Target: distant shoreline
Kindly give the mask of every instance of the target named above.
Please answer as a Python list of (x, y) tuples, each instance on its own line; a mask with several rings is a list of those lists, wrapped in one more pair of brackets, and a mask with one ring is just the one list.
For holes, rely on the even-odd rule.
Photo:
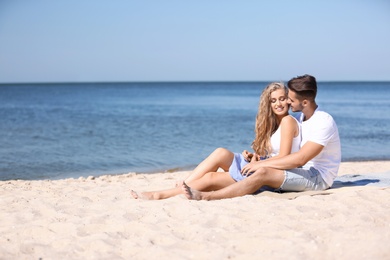
[[(188, 80), (190, 81), (83, 81), (77, 82), (79, 81), (47, 82), (1, 82), (0, 87), (3, 85), (52, 85), (75, 84), (83, 84), (87, 85), (89, 84), (93, 85), (102, 84), (100, 85), (109, 84), (189, 84), (193, 83), (194, 84), (211, 83), (234, 84), (241, 83), (245, 84), (249, 84), (268, 83), (274, 81), (280, 81), (278, 80), (265, 80), (253, 81), (251, 80), (247, 81), (243, 80), (231, 81), (218, 80), (208, 81), (194, 81)], [(390, 80), (326, 80), (322, 81), (317, 81), (318, 84), (325, 83), (341, 83), (339, 84), (348, 83), (379, 83), (377, 84), (386, 83), (390, 83)], [(280, 80), (281, 81), (286, 82), (290, 79)]]
[[(54, 181), (59, 180), (84, 178), (88, 176), (92, 176), (98, 178), (104, 176), (119, 176), (129, 174), (174, 174), (182, 172), (190, 173), (196, 166), (197, 165), (185, 167), (180, 167), (165, 169), (159, 169), (148, 171), (120, 171), (109, 173), (111, 172), (99, 173), (97, 174), (92, 171), (76, 174), (66, 174), (58, 176), (53, 176), (49, 178), (37, 178), (25, 179), (21, 178), (9, 179), (1, 179), (0, 182), (3, 181), (19, 180), (23, 181), (46, 180)], [(357, 161), (342, 161), (339, 172), (341, 174), (343, 173), (342, 168), (345, 165), (354, 165), (358, 166), (371, 165), (383, 165), (388, 168), (390, 174), (390, 160), (361, 160)]]

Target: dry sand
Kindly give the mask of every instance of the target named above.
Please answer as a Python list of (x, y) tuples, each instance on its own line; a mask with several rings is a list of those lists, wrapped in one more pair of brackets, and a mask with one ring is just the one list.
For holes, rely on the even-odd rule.
[[(364, 185), (371, 182), (353, 182), (324, 192), (275, 194), (267, 193), (217, 201), (188, 201), (182, 196), (160, 201), (145, 201), (133, 199), (130, 195), (130, 188), (138, 191), (159, 189), (173, 186), (177, 180), (184, 179), (188, 172), (150, 174), (132, 174), (49, 181), (0, 181), (0, 235), (0, 259), (185, 259), (283, 259), (390, 259), (390, 186)], [(390, 161), (342, 163), (340, 175), (350, 174), (359, 175), (390, 177)]]

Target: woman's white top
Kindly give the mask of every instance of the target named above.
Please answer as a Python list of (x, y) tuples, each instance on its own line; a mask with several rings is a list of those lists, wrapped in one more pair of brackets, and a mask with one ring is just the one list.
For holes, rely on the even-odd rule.
[[(280, 124), (278, 128), (276, 131), (271, 137), (271, 142), (272, 150), (271, 157), (278, 155), (280, 151), (281, 141), (281, 127)], [(298, 126), (298, 131), (299, 131), (297, 136), (293, 138), (292, 148), (291, 149), (291, 153), (293, 153), (299, 151), (301, 142), (301, 125), (297, 119), (290, 115), (288, 116), (291, 116), (295, 120)]]

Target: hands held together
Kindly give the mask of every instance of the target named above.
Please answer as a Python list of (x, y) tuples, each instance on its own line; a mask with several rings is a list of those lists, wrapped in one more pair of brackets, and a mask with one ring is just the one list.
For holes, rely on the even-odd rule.
[(254, 153), (251, 153), (246, 150), (245, 149), (242, 153), (243, 156), (246, 161), (251, 162), (242, 168), (241, 173), (244, 176), (248, 176), (250, 175), (257, 170), (260, 166), (258, 162), (260, 161), (260, 156)]

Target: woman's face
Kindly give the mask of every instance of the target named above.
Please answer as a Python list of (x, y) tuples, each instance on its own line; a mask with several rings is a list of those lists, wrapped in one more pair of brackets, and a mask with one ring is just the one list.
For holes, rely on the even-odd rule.
[(284, 89), (277, 89), (271, 93), (271, 106), (273, 113), (274, 113), (278, 116), (280, 116), (288, 114), (289, 106), (287, 101), (288, 99)]

